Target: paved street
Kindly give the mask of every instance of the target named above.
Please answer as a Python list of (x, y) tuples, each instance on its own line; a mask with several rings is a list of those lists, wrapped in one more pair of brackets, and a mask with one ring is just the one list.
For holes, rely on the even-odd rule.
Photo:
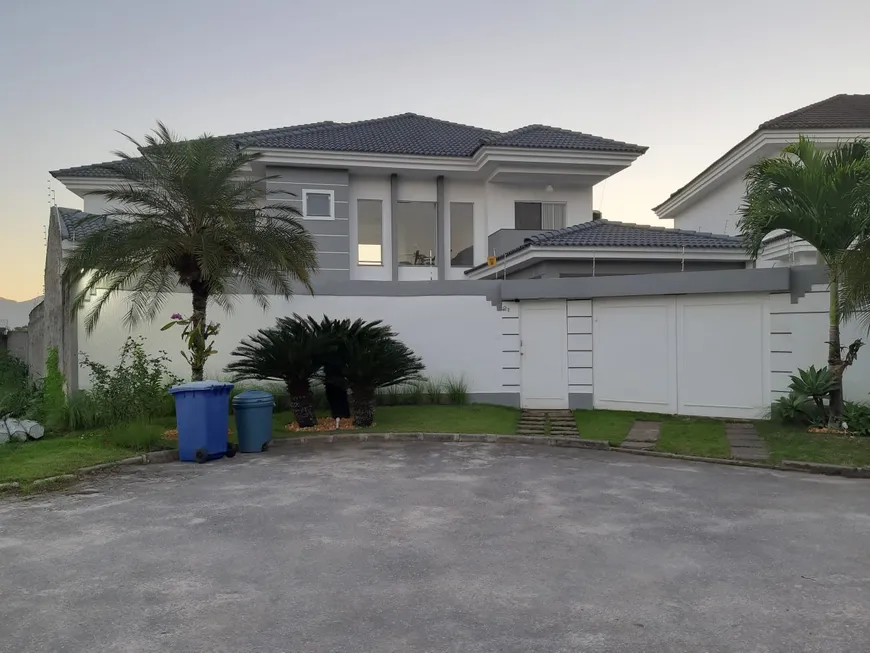
[(85, 483), (69, 493), (0, 500), (0, 650), (36, 652), (419, 652), (793, 652), (865, 651), (870, 640), (870, 482), (670, 461), (614, 453), (503, 445), (413, 443), (296, 450), (287, 447), (199, 466), (175, 464), (136, 468)]

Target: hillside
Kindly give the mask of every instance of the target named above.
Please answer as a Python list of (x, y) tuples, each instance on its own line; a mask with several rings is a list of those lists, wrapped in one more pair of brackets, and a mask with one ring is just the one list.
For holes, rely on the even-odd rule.
[(28, 316), (33, 307), (41, 301), (43, 297), (38, 297), (33, 299), (20, 302), (3, 298), (0, 298), (0, 325), (4, 322), (8, 322), (8, 328), (14, 328), (20, 326), (26, 326), (28, 322)]

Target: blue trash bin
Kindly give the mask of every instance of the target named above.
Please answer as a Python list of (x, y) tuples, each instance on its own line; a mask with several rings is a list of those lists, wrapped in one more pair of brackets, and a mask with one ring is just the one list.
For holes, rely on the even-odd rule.
[(231, 458), (237, 450), (237, 445), (228, 442), (229, 413), (229, 395), (234, 384), (214, 381), (198, 381), (172, 387), (169, 391), (175, 397), (179, 458), (183, 461), (193, 461), (201, 463), (227, 455)]
[(266, 451), (272, 438), (272, 415), (274, 403), (274, 396), (270, 393), (257, 390), (251, 390), (240, 393), (232, 401), (237, 428), (239, 452), (252, 453)]

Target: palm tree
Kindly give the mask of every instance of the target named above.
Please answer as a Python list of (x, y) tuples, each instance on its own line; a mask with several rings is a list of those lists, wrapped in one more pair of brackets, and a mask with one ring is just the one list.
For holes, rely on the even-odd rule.
[[(397, 338), (397, 334), (379, 320), (369, 322), (359, 319), (352, 323), (348, 320), (332, 321), (327, 328), (330, 335), (328, 340), (337, 351), (341, 362), (340, 374), (351, 391), (351, 405), (354, 425), (358, 427), (370, 427), (374, 421), (375, 394), (378, 388), (396, 385), (419, 379), (424, 367), (421, 358)], [(328, 323), (328, 319), (324, 317), (324, 326)]]
[[(308, 288), (317, 266), (314, 240), (297, 219), (298, 211), (285, 204), (265, 203), (264, 189), (266, 179), (247, 172), (260, 155), (235, 148), (230, 142), (207, 135), (194, 140), (180, 141), (161, 122), (141, 143), (127, 136), (141, 156), (115, 152), (120, 160), (103, 166), (119, 182), (108, 190), (98, 192), (108, 200), (107, 226), (82, 240), (67, 261), (64, 278), (69, 287), (83, 282), (71, 305), (78, 312), (95, 288), (105, 289), (88, 313), (85, 324), (89, 334), (94, 329), (107, 302), (122, 290), (131, 292), (125, 322), (128, 327), (153, 319), (179, 285), (190, 289), (192, 298), (191, 329), (203, 330), (209, 301), (229, 310), (237, 293), (250, 292), (265, 310), (271, 294), (290, 298), (297, 282)], [(192, 379), (202, 380), (202, 364), (191, 364)]]
[(752, 166), (746, 175), (747, 188), (740, 211), (738, 228), (744, 238), (747, 251), (755, 259), (763, 250), (765, 237), (776, 231), (782, 231), (805, 241), (817, 249), (828, 269), (830, 296), (828, 346), (828, 366), (837, 383), (829, 398), (831, 421), (839, 422), (843, 407), (842, 380), (845, 369), (854, 359), (860, 344), (856, 343), (851, 346), (845, 360), (840, 342), (840, 325), (843, 315), (839, 294), (846, 272), (844, 265), (851, 248), (866, 246), (870, 228), (868, 193), (870, 189), (870, 145), (864, 139), (841, 143), (831, 150), (824, 150), (802, 136), (798, 142), (787, 145), (780, 157), (762, 159)]
[(291, 409), (299, 427), (315, 427), (315, 415), (310, 380), (322, 365), (323, 337), (320, 324), (310, 317), (304, 318), (295, 314), (291, 317), (279, 318), (275, 326), (262, 329), (242, 341), (232, 354), (235, 359), (225, 369), (232, 374), (235, 381), (250, 379), (265, 380), (280, 380), (285, 383), (290, 399)]

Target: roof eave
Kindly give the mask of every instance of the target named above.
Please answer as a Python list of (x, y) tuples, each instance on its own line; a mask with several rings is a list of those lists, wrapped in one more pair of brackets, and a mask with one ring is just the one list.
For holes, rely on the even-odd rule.
[(801, 136), (808, 136), (819, 143), (831, 143), (856, 138), (867, 134), (868, 129), (825, 129), (803, 130), (757, 129), (726, 152), (664, 201), (651, 209), (661, 219), (672, 219), (678, 215), (680, 210), (701, 198), (718, 186), (717, 182), (727, 177), (734, 169), (767, 145), (777, 145), (784, 146), (795, 141)]

